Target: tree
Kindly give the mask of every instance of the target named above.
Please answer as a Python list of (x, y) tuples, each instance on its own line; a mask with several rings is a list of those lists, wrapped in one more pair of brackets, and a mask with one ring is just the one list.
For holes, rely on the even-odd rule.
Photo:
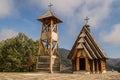
[[(28, 71), (30, 70), (26, 67), (25, 66), (25, 65), (29, 65), (29, 67), (34, 66), (32, 67), (36, 68), (34, 67), (36, 63), (35, 59), (36, 61), (36, 57), (38, 49), (38, 43), (39, 45), (38, 41), (35, 41), (29, 38), (24, 34), (23, 33), (19, 33), (16, 37), (11, 38), (0, 42), (0, 64), (3, 64), (0, 67), (0, 71), (8, 71), (6, 72), (11, 71)], [(36, 69), (31, 69), (34, 70)]]

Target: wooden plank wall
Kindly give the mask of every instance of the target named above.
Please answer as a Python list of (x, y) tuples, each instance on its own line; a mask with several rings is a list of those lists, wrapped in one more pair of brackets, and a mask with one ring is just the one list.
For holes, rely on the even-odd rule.
[(106, 70), (106, 60), (102, 60), (100, 61), (101, 63), (101, 71), (102, 71)]
[(85, 61), (86, 65), (85, 63), (86, 67), (86, 71), (90, 72), (94, 72), (92, 73), (97, 72), (95, 73), (100, 72), (101, 72), (105, 70), (106, 70), (106, 60), (100, 59), (96, 59), (92, 60), (88, 59), (86, 52), (84, 50), (80, 50), (78, 51), (77, 52), (76, 56), (72, 61), (72, 70), (75, 71), (79, 71), (80, 69), (80, 64), (79, 59), (81, 58), (85, 58)]
[(89, 73), (90, 69), (90, 64), (88, 58), (85, 58), (86, 62), (86, 71), (88, 71)]

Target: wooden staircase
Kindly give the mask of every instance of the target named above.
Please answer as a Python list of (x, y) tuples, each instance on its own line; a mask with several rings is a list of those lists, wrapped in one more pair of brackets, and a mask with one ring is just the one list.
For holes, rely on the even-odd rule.
[(41, 71), (46, 72), (44, 71), (49, 72), (50, 68), (49, 69), (50, 63), (50, 57), (48, 56), (39, 56), (38, 59), (36, 67), (37, 71)]
[[(38, 59), (36, 67), (36, 70), (40, 72), (50, 72), (50, 56), (39, 56)], [(54, 58), (53, 68), (53, 72), (60, 72), (60, 63), (59, 58)]]

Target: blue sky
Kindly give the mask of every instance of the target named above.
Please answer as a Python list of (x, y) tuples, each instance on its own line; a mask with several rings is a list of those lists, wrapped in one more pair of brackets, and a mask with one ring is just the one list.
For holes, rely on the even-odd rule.
[[(90, 19), (88, 24), (91, 26), (91, 31), (97, 41), (101, 46), (110, 58), (111, 57), (116, 58), (120, 58), (120, 35), (119, 37), (120, 31), (120, 0), (51, 0), (51, 2), (54, 6), (53, 5), (52, 9), (63, 21), (63, 23), (59, 25), (59, 46), (70, 50), (72, 47), (82, 27), (85, 23), (84, 19), (87, 15)], [(41, 23), (36, 20), (39, 17), (46, 12), (47, 12), (48, 8), (48, 4), (50, 3), (50, 0), (0, 0), (0, 40), (4, 40), (8, 38), (10, 38), (17, 35), (17, 33), (22, 32), (24, 33), (31, 38), (35, 39), (33, 40), (39, 39), (41, 31)]]

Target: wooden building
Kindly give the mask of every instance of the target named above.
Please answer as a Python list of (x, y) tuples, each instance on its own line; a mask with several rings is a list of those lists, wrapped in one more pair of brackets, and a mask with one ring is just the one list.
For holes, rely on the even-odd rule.
[[(50, 10), (47, 11), (47, 12), (40, 17), (39, 16), (38, 21), (42, 22), (42, 28), (40, 41), (39, 41), (41, 45), (39, 47), (38, 55), (37, 59), (37, 63), (36, 67), (37, 71), (41, 71), (45, 72), (46, 71), (51, 73), (58, 71), (60, 71), (60, 59), (59, 55), (58, 42), (59, 41), (58, 38), (58, 24), (62, 22), (56, 15), (55, 13), (54, 13)], [(43, 48), (41, 46), (42, 44)]]
[(79, 71), (84, 71), (92, 73), (97, 72), (105, 72), (106, 70), (106, 59), (108, 59), (108, 58), (104, 51), (103, 50), (98, 44), (94, 38), (90, 30), (90, 26), (86, 24), (85, 24), (82, 29), (80, 33), (77, 38), (77, 39), (74, 44), (68, 56), (68, 60), (69, 58), (72, 62), (72, 68), (73, 72), (76, 71), (74, 72), (78, 71), (81, 72)]

